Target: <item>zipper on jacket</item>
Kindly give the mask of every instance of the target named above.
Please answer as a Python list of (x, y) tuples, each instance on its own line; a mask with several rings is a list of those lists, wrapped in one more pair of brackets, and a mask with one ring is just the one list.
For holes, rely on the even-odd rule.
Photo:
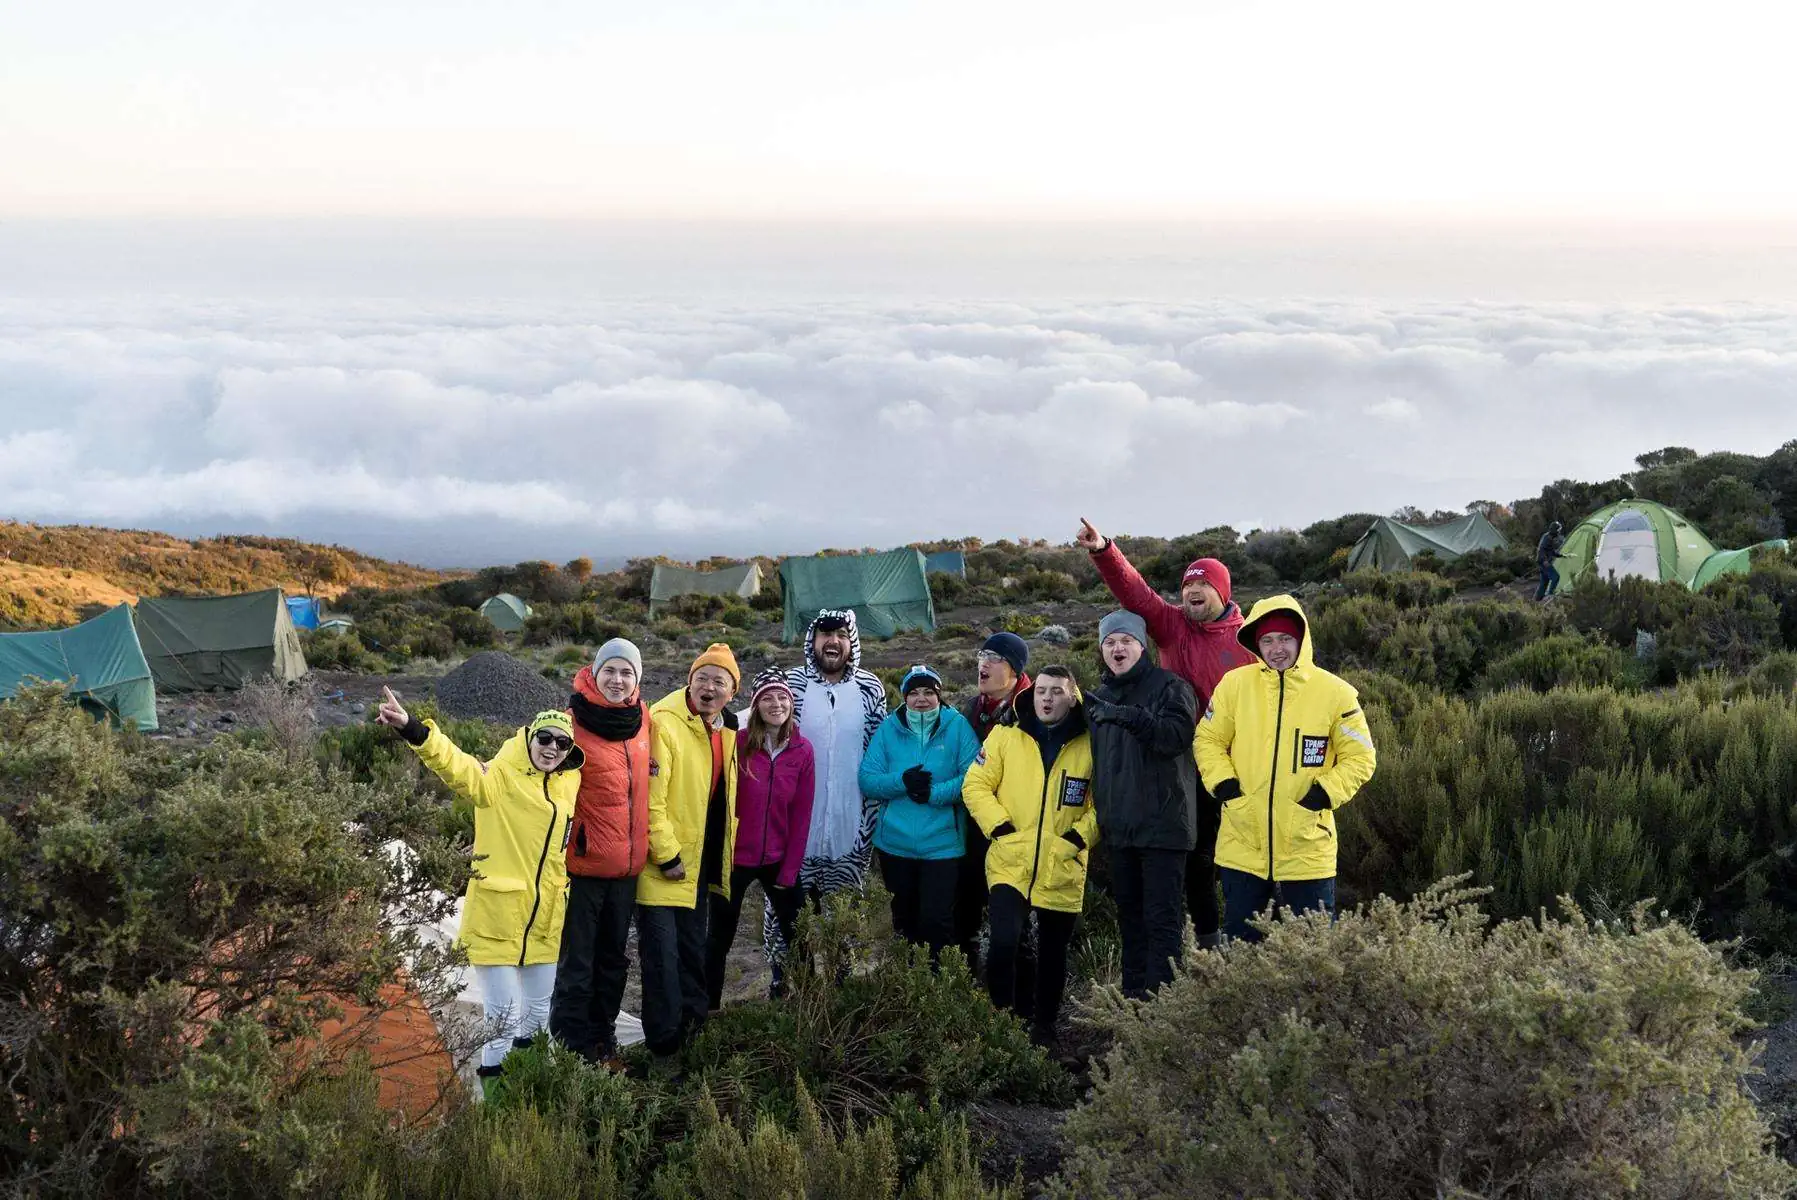
[[(762, 838), (760, 845), (760, 857), (765, 859), (768, 851), (768, 838), (771, 821), (771, 810), (774, 791), (774, 775), (777, 768), (777, 756), (770, 756), (766, 794), (764, 801), (764, 818)], [(757, 863), (757, 867), (771, 865), (766, 862)]]
[(1295, 728), (1291, 771), (1295, 776), (1300, 768), (1301, 729)]
[[(1052, 767), (1045, 774), (1040, 803), (1038, 825), (1036, 832), (1035, 854), (1032, 864), (1032, 872), (1029, 885), (1025, 892), (1026, 901), (1033, 902), (1033, 889), (1039, 876), (1042, 835), (1042, 828), (1046, 820), (1047, 798), (1054, 773)], [(1039, 748), (1036, 756), (1040, 758)]]
[(1278, 740), (1282, 733), (1283, 707), (1285, 696), (1285, 671), (1280, 671), (1279, 676), (1279, 697), (1277, 710), (1270, 779), (1268, 790), (1267, 825), (1268, 833), (1268, 881), (1270, 885), (1275, 883), (1275, 869), (1274, 802), (1277, 786)]
[(641, 868), (635, 868), (634, 857), (634, 790), (635, 782), (633, 757), (631, 753), (630, 742), (628, 738), (622, 745), (627, 769), (627, 849), (626, 872), (621, 878), (630, 878), (647, 867), (647, 853), (645, 853), (645, 862)]
[(533, 906), (522, 935), (518, 967), (523, 968), (528, 950), (528, 938), (541, 904), (541, 882), (556, 821), (556, 809), (549, 792), (550, 774), (546, 772), (543, 776), (543, 797), (551, 809), (549, 822), (546, 829), (543, 848), (536, 871)]

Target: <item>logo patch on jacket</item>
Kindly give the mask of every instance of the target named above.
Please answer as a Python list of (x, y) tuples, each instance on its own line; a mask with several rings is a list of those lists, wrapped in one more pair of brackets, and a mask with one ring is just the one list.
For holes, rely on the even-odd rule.
[(1078, 807), (1083, 806), (1086, 802), (1089, 791), (1089, 779), (1085, 778), (1068, 777), (1064, 778), (1060, 804), (1064, 806)]
[(572, 818), (570, 817), (566, 822), (564, 828), (564, 835), (561, 847), (562, 851), (566, 851), (568, 847), (572, 831)]
[(1301, 761), (1303, 767), (1321, 767), (1325, 764), (1329, 738), (1325, 736), (1302, 736)]

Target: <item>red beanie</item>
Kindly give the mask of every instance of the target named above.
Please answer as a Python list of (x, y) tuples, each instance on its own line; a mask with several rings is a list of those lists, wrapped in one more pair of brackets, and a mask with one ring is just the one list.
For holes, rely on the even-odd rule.
[(1257, 647), (1260, 638), (1271, 633), (1281, 633), (1289, 635), (1301, 641), (1304, 635), (1304, 624), (1293, 612), (1281, 610), (1272, 613), (1256, 622), (1252, 628), (1252, 635)]
[(1193, 562), (1187, 567), (1181, 582), (1181, 588), (1195, 579), (1200, 579), (1208, 583), (1214, 588), (1225, 605), (1231, 603), (1231, 582), (1229, 570), (1221, 561), (1213, 558), (1201, 558)]

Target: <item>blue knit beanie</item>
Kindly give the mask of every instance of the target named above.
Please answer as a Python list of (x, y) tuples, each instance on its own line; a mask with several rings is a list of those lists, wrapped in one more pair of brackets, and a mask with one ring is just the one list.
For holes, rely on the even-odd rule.
[(994, 653), (1007, 662), (1016, 674), (1020, 676), (1024, 674), (1029, 660), (1028, 646), (1022, 638), (1013, 633), (1001, 631), (990, 636), (981, 648), (981, 651)]

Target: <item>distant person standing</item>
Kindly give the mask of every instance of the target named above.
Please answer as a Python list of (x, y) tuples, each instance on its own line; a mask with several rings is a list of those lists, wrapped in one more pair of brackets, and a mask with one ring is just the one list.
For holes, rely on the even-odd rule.
[[(1012, 718), (1020, 701), (1027, 707), (1033, 684), (1027, 672), (1029, 649), (1023, 638), (1004, 630), (990, 636), (977, 654), (978, 692), (960, 708), (982, 746), (993, 730)], [(985, 920), (988, 894), (985, 861), (988, 842), (975, 821), (967, 823), (967, 842), (955, 905), (956, 943), (962, 949), (971, 970), (978, 974), (980, 932)]]
[(1122, 986), (1125, 996), (1141, 998), (1170, 980), (1183, 943), (1185, 867), (1195, 839), (1198, 775), (1194, 754), (1196, 703), (1191, 686), (1173, 672), (1153, 665), (1146, 655), (1147, 628), (1142, 617), (1124, 610), (1108, 614), (1100, 624), (1102, 684), (1084, 699), (1093, 747), (1093, 783), (1099, 825), (1111, 866), (1113, 894), (1118, 907), (1122, 955)]
[(954, 939), (954, 908), (962, 859), (965, 853), (967, 816), (962, 799), (963, 779), (981, 749), (970, 725), (956, 710), (941, 705), (942, 679), (932, 668), (919, 664), (908, 669), (898, 688), (905, 705), (883, 721), (862, 761), (859, 774), (861, 792), (879, 807), (874, 842), (879, 855), (882, 877), (891, 896), (893, 926), (898, 935), (915, 944), (927, 945), (933, 963)]
[(708, 889), (727, 897), (738, 825), (736, 807), (738, 780), (735, 717), (725, 708), (739, 686), (740, 670), (729, 646), (717, 642), (693, 662), (687, 687), (658, 702), (651, 710), (654, 758), (650, 787), (649, 834), (652, 868), (639, 877), (637, 917), (642, 968), (644, 1036), (652, 1053), (664, 1059), (678, 1050), (689, 1034), (704, 1023), (710, 1007), (706, 974)]
[(566, 860), (571, 885), (549, 1025), (555, 1037), (587, 1060), (616, 1063), (615, 1027), (629, 970), (628, 939), (636, 904), (637, 882), (648, 859), (651, 728), (648, 710), (640, 697), (641, 655), (635, 644), (621, 638), (608, 640), (575, 678), (569, 706), (575, 743), (584, 758)]
[(1373, 775), (1377, 756), (1355, 688), (1314, 663), (1306, 616), (1294, 597), (1281, 595), (1258, 602), (1240, 634), (1243, 644), (1256, 646), (1261, 666), (1230, 673), (1219, 687), (1197, 733), (1197, 754), (1205, 782), (1224, 803), (1217, 856), (1225, 897), (1225, 932), (1231, 938), (1257, 942), (1261, 936), (1247, 921), (1275, 904), (1297, 911), (1334, 910), (1338, 842), (1334, 812), (1349, 801)]
[[(964, 800), (971, 818), (983, 828), (993, 843), (982, 866), (991, 889), (991, 943), (985, 980), (993, 1003), (1031, 1020), (1033, 1041), (1054, 1046), (1067, 975), (1067, 952), (1083, 905), (1089, 855), (1099, 836), (1092, 787), (1093, 765), (1091, 741), (1076, 684), (1065, 667), (1050, 666), (1037, 679), (1031, 700), (1018, 706), (1013, 721), (993, 731), (964, 784)], [(1021, 1005), (1018, 953), (1031, 914), (1041, 930), (1031, 1005)]]
[(720, 1007), (728, 956), (737, 934), (744, 894), (751, 883), (759, 883), (776, 919), (782, 943), (790, 943), (802, 900), (798, 885), (815, 793), (815, 763), (813, 749), (793, 718), (793, 697), (783, 672), (771, 666), (755, 677), (746, 725), (738, 734), (737, 838), (728, 896), (711, 895), (707, 973), (710, 1008)]
[[(1203, 711), (1222, 676), (1235, 668), (1257, 661), (1236, 639), (1244, 618), (1232, 599), (1231, 577), (1227, 566), (1215, 558), (1200, 558), (1188, 565), (1183, 574), (1178, 605), (1166, 601), (1147, 583), (1116, 544), (1083, 518), (1075, 542), (1087, 551), (1106, 586), (1124, 609), (1141, 617), (1160, 652), (1162, 666), (1183, 678), (1194, 690), (1198, 711)], [(1186, 875), (1187, 901), (1199, 946), (1210, 949), (1220, 943), (1220, 914), (1214, 858), (1221, 806), (1208, 794), (1199, 794), (1194, 847), (1188, 861)]]
[(1556, 564), (1565, 540), (1561, 532), (1561, 522), (1552, 521), (1537, 544), (1537, 559), (1540, 576), (1536, 598), (1538, 602), (1548, 596), (1556, 594), (1560, 579)]
[[(871, 863), (875, 807), (862, 796), (858, 778), (862, 757), (888, 711), (883, 682), (860, 667), (861, 651), (857, 620), (853, 609), (821, 610), (808, 628), (804, 641), (804, 665), (786, 672), (794, 705), (793, 718), (804, 729), (815, 758), (815, 790), (799, 886), (813, 904), (841, 889), (862, 887)], [(786, 945), (771, 903), (764, 905), (763, 940), (778, 988)]]
[(376, 723), (397, 730), (428, 768), (474, 807), (473, 871), (466, 892), (457, 943), (466, 953), (481, 994), (485, 1020), (494, 1036), (482, 1046), (477, 1074), (485, 1091), (514, 1047), (530, 1039), (549, 1017), (569, 881), (561, 848), (569, 835), (583, 758), (574, 741), (572, 723), (564, 711), (540, 712), (485, 763), (458, 748), (431, 720), (421, 721), (407, 712), (390, 689), (384, 689)]

